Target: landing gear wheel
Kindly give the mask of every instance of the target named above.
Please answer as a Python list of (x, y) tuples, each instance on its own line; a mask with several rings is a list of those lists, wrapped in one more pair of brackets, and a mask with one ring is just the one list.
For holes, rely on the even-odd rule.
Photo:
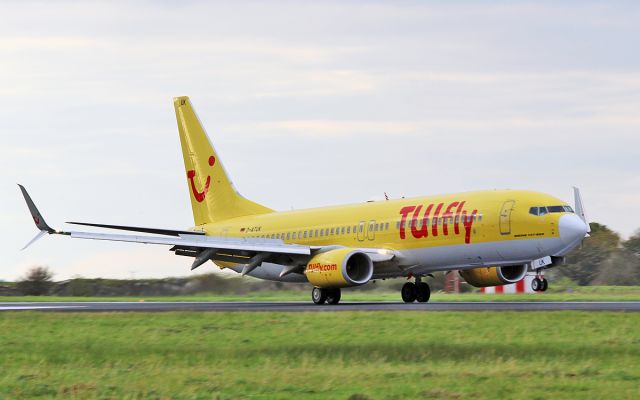
[(532, 280), (531, 285), (532, 290), (536, 292), (541, 291), (541, 289), (543, 285), (543, 281), (537, 277), (536, 277)]
[(338, 304), (341, 298), (341, 292), (340, 288), (337, 288), (333, 289), (329, 289), (325, 290), (329, 293), (327, 293), (326, 303), (333, 305)]
[(420, 282), (416, 284), (416, 300), (419, 302), (427, 302), (430, 298), (430, 288), (428, 284), (424, 282)]
[(545, 292), (548, 288), (548, 282), (546, 278), (542, 278), (541, 283), (542, 281), (542, 284), (540, 290), (541, 292)]
[(327, 299), (327, 292), (325, 289), (317, 288), (319, 287), (314, 287), (312, 291), (312, 299), (315, 304), (320, 305), (324, 304)]
[(401, 294), (402, 298), (405, 303), (411, 303), (415, 301), (417, 296), (417, 289), (415, 284), (411, 282), (406, 282), (403, 286), (401, 290)]

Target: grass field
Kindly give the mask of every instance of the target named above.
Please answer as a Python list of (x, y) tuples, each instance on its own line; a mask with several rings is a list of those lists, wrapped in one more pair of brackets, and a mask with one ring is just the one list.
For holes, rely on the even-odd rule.
[[(570, 293), (565, 290), (552, 290), (544, 293), (528, 294), (512, 294), (486, 295), (479, 293), (449, 294), (443, 293), (433, 293), (430, 301), (640, 301), (640, 286), (585, 286), (572, 288)], [(310, 286), (308, 291), (294, 290), (262, 291), (233, 295), (212, 294), (177, 296), (149, 297), (73, 297), (51, 296), (0, 296), (0, 302), (19, 302), (58, 301), (206, 301), (310, 301)], [(399, 292), (386, 289), (365, 291), (348, 289), (343, 289), (342, 301), (401, 301)]]
[(405, 399), (410, 398), (473, 399), (574, 399), (578, 398), (637, 399), (640, 391), (640, 313), (524, 312), (449, 313), (375, 312), (307, 313), (113, 313), (101, 314), (20, 312), (0, 313), (1, 350), (0, 361), (0, 398), (227, 399)]

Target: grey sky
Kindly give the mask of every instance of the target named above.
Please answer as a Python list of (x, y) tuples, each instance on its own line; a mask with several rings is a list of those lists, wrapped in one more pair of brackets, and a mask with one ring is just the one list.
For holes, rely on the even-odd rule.
[(23, 2), (0, 2), (0, 93), (5, 102), (0, 110), (1, 241), (4, 256), (0, 278), (15, 279), (36, 263), (48, 263), (60, 279), (75, 275), (113, 277), (187, 275), (189, 260), (174, 256), (163, 247), (94, 242), (49, 236), (22, 253), (18, 250), (36, 233), (15, 182), (25, 183), (50, 225), (61, 227), (68, 220), (179, 228), (190, 226), (192, 220), (171, 97), (189, 95), (241, 193), (250, 199), (280, 210), (364, 201), (385, 191), (397, 197), (494, 188), (524, 188), (546, 192), (572, 202), (570, 185), (581, 186), (589, 217), (627, 236), (640, 226), (637, 208), (640, 201), (640, 7), (637, 2), (247, 2)]

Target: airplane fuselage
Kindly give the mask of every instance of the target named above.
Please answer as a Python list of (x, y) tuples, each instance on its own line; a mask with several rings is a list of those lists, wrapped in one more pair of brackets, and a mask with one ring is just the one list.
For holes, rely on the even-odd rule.
[[(373, 278), (406, 276), (410, 272), (414, 274), (425, 274), (430, 272), (491, 266), (523, 264), (545, 256), (562, 256), (576, 245), (577, 235), (573, 234), (573, 224), (579, 227), (584, 224), (565, 202), (547, 194), (529, 191), (507, 190), (492, 190), (371, 202), (340, 206), (271, 213), (230, 219), (220, 223), (201, 226), (207, 235), (228, 237), (278, 239), (284, 242), (320, 247), (333, 245), (357, 248), (388, 249), (398, 255), (393, 263), (377, 265)], [(263, 262), (262, 267), (249, 274), (258, 278), (285, 281), (307, 281), (302, 275), (279, 276), (282, 266)], [(553, 211), (540, 215), (532, 212), (533, 207), (544, 207)], [(215, 262), (221, 266), (234, 269), (241, 268), (232, 263)]]

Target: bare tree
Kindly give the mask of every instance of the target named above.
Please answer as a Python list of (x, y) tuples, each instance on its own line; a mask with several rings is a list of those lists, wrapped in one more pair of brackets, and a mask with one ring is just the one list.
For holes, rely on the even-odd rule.
[(44, 295), (48, 293), (53, 283), (52, 279), (54, 274), (45, 266), (37, 266), (31, 268), (23, 278), (17, 281), (16, 287), (23, 295), (33, 295), (37, 296)]

